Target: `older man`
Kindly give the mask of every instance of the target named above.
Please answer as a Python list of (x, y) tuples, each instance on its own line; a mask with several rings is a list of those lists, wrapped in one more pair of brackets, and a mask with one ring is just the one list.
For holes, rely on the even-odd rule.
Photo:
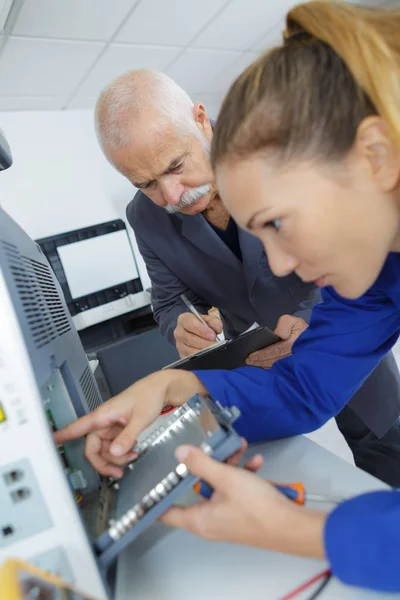
[[(209, 159), (212, 125), (203, 106), (199, 103), (193, 104), (188, 95), (168, 77), (160, 73), (142, 70), (125, 74), (109, 84), (100, 96), (96, 110), (96, 121), (99, 140), (106, 157), (139, 190), (127, 209), (128, 219), (133, 228), (151, 279), (154, 313), (161, 330), (176, 346), (181, 356), (186, 356), (213, 343), (223, 327), (226, 337), (236, 335), (255, 322), (274, 328), (285, 341), (273, 347), (264, 349), (249, 357), (248, 364), (268, 368), (273, 361), (289, 353), (293, 342), (308, 324), (298, 316), (320, 298), (313, 285), (303, 283), (295, 274), (279, 279), (272, 274), (261, 243), (245, 231), (239, 230), (219, 198)], [(400, 433), (392, 428), (400, 413), (400, 391), (398, 370), (390, 354), (380, 364), (363, 386), (337, 418), (338, 424), (352, 450), (358, 465), (392, 484), (400, 485)], [(209, 327), (202, 325), (189, 313), (179, 297), (184, 292), (203, 315)], [(212, 305), (219, 309), (222, 321), (206, 314)]]

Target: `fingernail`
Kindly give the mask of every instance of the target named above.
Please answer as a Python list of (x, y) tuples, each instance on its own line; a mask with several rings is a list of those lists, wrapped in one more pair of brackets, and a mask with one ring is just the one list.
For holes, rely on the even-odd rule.
[(186, 459), (190, 451), (190, 448), (187, 446), (181, 446), (177, 448), (175, 454), (176, 457), (179, 462), (184, 462)]
[(116, 444), (117, 445), (112, 445), (110, 449), (110, 453), (114, 456), (121, 456), (124, 454), (124, 450), (120, 445)]

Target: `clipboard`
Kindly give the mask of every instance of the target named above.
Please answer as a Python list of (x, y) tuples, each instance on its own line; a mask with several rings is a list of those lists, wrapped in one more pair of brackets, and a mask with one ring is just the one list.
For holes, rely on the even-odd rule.
[(241, 367), (246, 365), (246, 359), (250, 354), (282, 340), (268, 328), (264, 326), (258, 326), (230, 340), (221, 341), (207, 348), (164, 367), (164, 369), (181, 369), (189, 371), (196, 370), (208, 370), (217, 369), (230, 370)]

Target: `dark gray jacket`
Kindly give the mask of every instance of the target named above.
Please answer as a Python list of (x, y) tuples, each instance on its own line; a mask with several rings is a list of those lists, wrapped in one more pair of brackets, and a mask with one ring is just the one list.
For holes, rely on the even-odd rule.
[(134, 231), (140, 251), (145, 261), (152, 284), (152, 301), (155, 318), (163, 334), (174, 344), (173, 334), (179, 314), (188, 310), (180, 299), (180, 294), (185, 293), (201, 313), (206, 314), (211, 305), (219, 308), (224, 324), (224, 331), (227, 337), (233, 337), (246, 329), (255, 322), (274, 328), (279, 317), (284, 314), (298, 314), (307, 318), (312, 305), (319, 301), (320, 295), (315, 286), (303, 283), (295, 274), (280, 279), (272, 274), (261, 241), (239, 228), (239, 239), (242, 256), (242, 263), (219, 237), (202, 215), (170, 215), (147, 198), (142, 192), (138, 192), (127, 208), (127, 218)]

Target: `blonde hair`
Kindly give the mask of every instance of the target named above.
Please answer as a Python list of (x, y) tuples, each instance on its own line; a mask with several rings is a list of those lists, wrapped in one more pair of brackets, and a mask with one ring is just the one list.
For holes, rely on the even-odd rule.
[(317, 0), (296, 6), (288, 12), (283, 44), (262, 55), (235, 81), (223, 103), (214, 132), (212, 150), (212, 162), (214, 167), (227, 157), (247, 155), (260, 151), (271, 150), (282, 160), (290, 160), (293, 156), (317, 157), (321, 160), (338, 159), (352, 148), (359, 123), (369, 115), (380, 115), (388, 125), (394, 141), (400, 147), (400, 9), (369, 9), (340, 2)]

